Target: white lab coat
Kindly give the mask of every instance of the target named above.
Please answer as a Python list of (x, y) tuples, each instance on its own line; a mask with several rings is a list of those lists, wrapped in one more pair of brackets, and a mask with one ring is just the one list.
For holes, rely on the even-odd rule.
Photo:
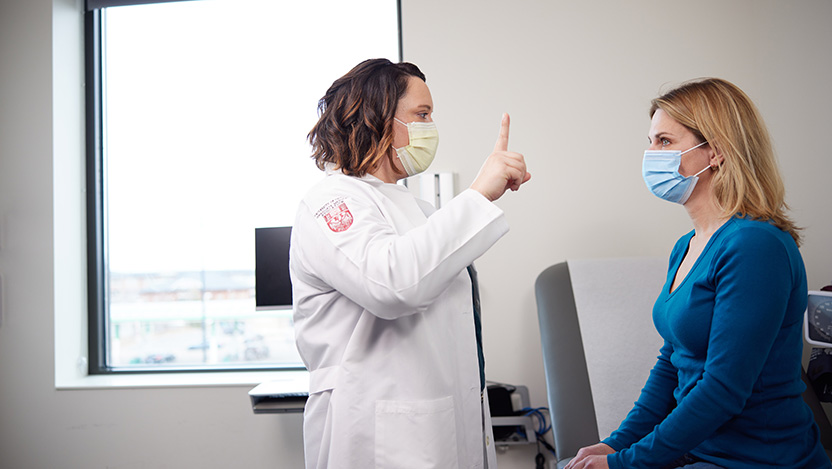
[(433, 208), (412, 196), (402, 185), (386, 184), (371, 175), (359, 179), (329, 169), (327, 177), (312, 189), (301, 202), (292, 233), (290, 263), (294, 301), (294, 321), (298, 349), (310, 373), (310, 393), (304, 414), (304, 439), (306, 468), (442, 468), (482, 468), (485, 451), (490, 469), (497, 468), (486, 394), (484, 423), (483, 418), (473, 314), (471, 283), (466, 268), (509, 230), (501, 210), (478, 193), (468, 189), (428, 217)]

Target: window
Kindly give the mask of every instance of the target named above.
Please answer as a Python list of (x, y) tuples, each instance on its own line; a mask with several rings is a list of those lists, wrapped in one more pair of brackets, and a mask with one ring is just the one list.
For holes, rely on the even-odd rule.
[(279, 2), (272, 0), (204, 0), (120, 6), (111, 5), (141, 2), (89, 1), (87, 19), (88, 234), (90, 327), (90, 373), (178, 371), (196, 369), (303, 368), (295, 347), (290, 309), (261, 311), (255, 308), (254, 243), (256, 227), (291, 226), (301, 195), (323, 175), (312, 162), (306, 136), (317, 119), (317, 102), (332, 82), (364, 58), (385, 57), (395, 61), (400, 57), (399, 4), (393, 0)]

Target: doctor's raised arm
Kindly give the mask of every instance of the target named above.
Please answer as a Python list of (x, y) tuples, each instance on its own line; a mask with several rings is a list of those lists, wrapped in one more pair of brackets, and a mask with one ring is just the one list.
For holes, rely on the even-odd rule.
[(413, 64), (373, 59), (362, 62), (332, 84), (318, 104), (319, 120), (309, 134), (315, 164), (327, 175), (302, 198), (291, 234), (290, 265), (294, 296), (293, 315), (298, 350), (310, 374), (310, 394), (304, 412), (304, 443), (306, 468), (400, 467), (404, 461), (420, 467), (497, 467), (485, 383), (474, 261), (506, 234), (509, 228), (502, 210), (493, 203), (508, 191), (516, 191), (531, 178), (523, 155), (509, 150), (510, 119), (503, 114), (495, 146), (470, 186), (437, 211), (396, 182), (427, 170), (436, 155), (440, 136), (431, 116), (435, 107), (423, 73)]

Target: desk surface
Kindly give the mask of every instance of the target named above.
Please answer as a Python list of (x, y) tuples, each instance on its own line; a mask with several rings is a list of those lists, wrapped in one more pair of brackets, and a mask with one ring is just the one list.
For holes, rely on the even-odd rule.
[(262, 383), (249, 391), (253, 413), (273, 413), (302, 412), (308, 397), (309, 383), (309, 375), (307, 371), (293, 373), (288, 373), (280, 379)]

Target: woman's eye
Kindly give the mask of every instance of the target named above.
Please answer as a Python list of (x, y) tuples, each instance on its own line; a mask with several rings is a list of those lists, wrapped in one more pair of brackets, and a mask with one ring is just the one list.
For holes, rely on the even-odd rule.
[(662, 147), (670, 145), (670, 141), (665, 138), (662, 138), (661, 141)]
[(427, 111), (422, 113), (418, 113), (417, 115), (423, 119), (427, 119), (428, 115)]

